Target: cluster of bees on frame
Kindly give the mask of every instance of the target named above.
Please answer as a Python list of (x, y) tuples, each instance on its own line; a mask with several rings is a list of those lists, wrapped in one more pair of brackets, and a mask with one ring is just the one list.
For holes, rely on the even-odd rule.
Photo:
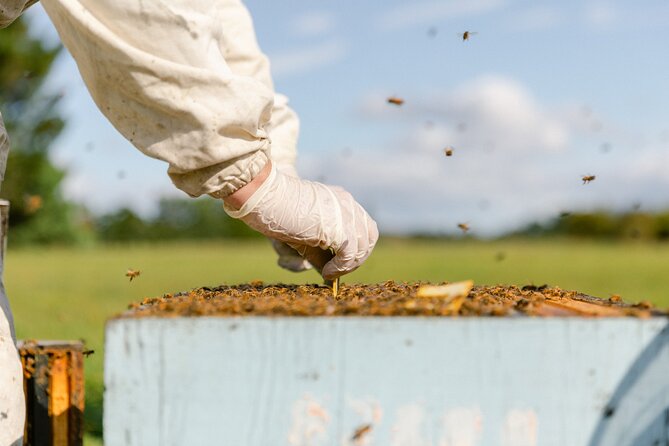
[[(391, 96), (387, 98), (387, 103), (398, 107), (404, 104), (404, 99), (396, 96)], [(471, 31), (466, 31), (456, 34), (461, 38), (463, 42), (470, 40), (473, 35), (477, 35), (479, 32)], [(589, 175), (581, 175), (582, 184), (584, 185), (588, 184), (596, 179), (596, 175)], [(446, 157), (453, 157), (455, 149), (451, 146), (448, 146), (443, 149), (443, 152)], [(457, 227), (465, 234), (471, 229), (469, 223), (458, 223)], [(436, 28), (430, 28), (428, 31), (428, 36), (432, 38), (436, 36), (437, 32)]]

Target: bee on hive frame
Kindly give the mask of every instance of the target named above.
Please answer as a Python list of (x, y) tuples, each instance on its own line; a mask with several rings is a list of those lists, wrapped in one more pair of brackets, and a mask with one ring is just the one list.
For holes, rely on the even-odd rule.
[(126, 273), (125, 276), (128, 277), (130, 282), (135, 278), (141, 275), (141, 271), (137, 270), (134, 270), (129, 268)]
[(584, 185), (596, 179), (596, 176), (594, 175), (584, 175), (583, 174), (582, 179)]

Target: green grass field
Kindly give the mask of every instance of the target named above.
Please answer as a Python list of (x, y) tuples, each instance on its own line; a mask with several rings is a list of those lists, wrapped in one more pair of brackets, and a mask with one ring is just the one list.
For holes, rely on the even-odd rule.
[[(18, 336), (25, 339), (82, 339), (97, 352), (86, 360), (87, 396), (87, 420), (90, 433), (99, 435), (101, 431), (103, 335), (105, 319), (126, 309), (129, 303), (150, 297), (206, 285), (231, 284), (260, 279), (267, 283), (280, 281), (291, 283), (318, 282), (319, 278), (314, 271), (295, 275), (275, 267), (275, 255), (267, 242), (217, 241), (213, 242), (99, 247), (87, 249), (44, 248), (8, 251), (4, 281), (15, 314)], [(603, 297), (616, 293), (628, 301), (649, 300), (662, 307), (669, 306), (669, 244), (634, 244), (579, 242), (566, 240), (546, 241), (521, 240), (488, 242), (382, 239), (374, 254), (360, 270), (346, 277), (344, 282), (412, 281), (423, 280), (435, 281), (472, 279), (479, 284), (550, 284)], [(123, 275), (129, 267), (141, 270), (141, 276), (131, 282)], [(99, 444), (92, 436), (87, 444)]]

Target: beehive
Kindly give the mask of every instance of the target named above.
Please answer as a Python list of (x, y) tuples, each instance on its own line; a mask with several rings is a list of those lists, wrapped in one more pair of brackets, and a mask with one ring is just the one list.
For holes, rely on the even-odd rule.
[(24, 446), (81, 446), (83, 441), (84, 382), (83, 363), (83, 344), (79, 341), (23, 341), (18, 344), (24, 375), (24, 391), (26, 399), (26, 424), (24, 440)]
[(478, 287), (461, 299), (419, 298), (416, 284), (387, 283), (365, 287), (342, 286), (340, 301), (332, 298), (324, 288), (301, 286), (264, 286), (260, 284), (195, 290), (189, 293), (144, 301), (108, 323), (106, 331), (104, 430), (106, 445), (389, 445), (393, 446), (492, 445), (636, 445), (667, 441), (667, 414), (669, 410), (669, 341), (666, 316), (644, 305), (631, 306), (552, 288)]

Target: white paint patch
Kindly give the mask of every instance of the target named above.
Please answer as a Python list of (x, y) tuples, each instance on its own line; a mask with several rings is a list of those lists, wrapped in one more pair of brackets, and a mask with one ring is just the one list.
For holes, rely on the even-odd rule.
[(532, 409), (524, 410), (513, 409), (507, 413), (502, 433), (501, 445), (506, 446), (536, 446), (537, 442), (537, 435), (538, 419), (536, 414)]
[(398, 407), (396, 414), (396, 420), (391, 429), (391, 446), (431, 446), (431, 442), (423, 437), (423, 425), (425, 417), (425, 410), (420, 404), (415, 403)]
[(288, 436), (288, 441), (291, 446), (316, 446), (325, 444), (330, 417), (327, 411), (322, 405), (309, 395), (305, 395), (293, 403), (292, 414), (292, 424)]
[(456, 408), (447, 410), (442, 419), (442, 426), (443, 430), (439, 442), (439, 446), (474, 446), (479, 444), (483, 423), (483, 418), (481, 414), (481, 410), (477, 407), (469, 408)]

